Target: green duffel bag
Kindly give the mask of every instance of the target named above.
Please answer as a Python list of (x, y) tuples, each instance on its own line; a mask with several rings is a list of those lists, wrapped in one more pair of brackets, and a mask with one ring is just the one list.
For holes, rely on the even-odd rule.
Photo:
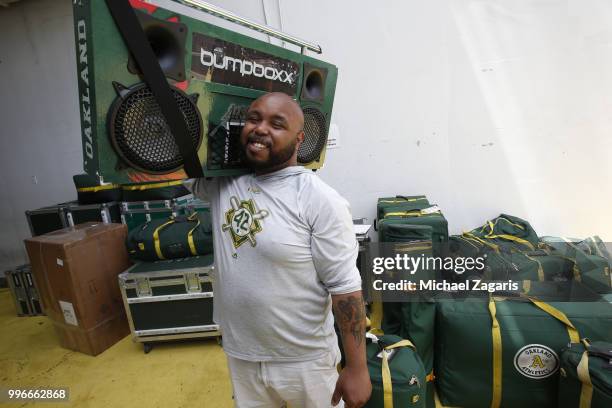
[(581, 282), (597, 293), (602, 294), (612, 293), (612, 280), (611, 263), (608, 257), (609, 255), (603, 244), (597, 236), (587, 238), (583, 240), (576, 240), (559, 237), (542, 237), (542, 241), (547, 245), (551, 247), (568, 259), (574, 262), (573, 276), (575, 280)]
[(154, 219), (132, 230), (128, 234), (126, 243), (129, 255), (133, 259), (145, 261), (153, 261), (167, 259), (183, 258), (192, 256), (213, 254), (212, 229), (210, 219), (203, 214), (194, 214), (188, 217), (179, 216), (162, 219)]
[(573, 263), (569, 260), (560, 256), (549, 254), (542, 250), (526, 251), (511, 250), (513, 251), (489, 252), (485, 262), (486, 267), (485, 275), (486, 279), (493, 280), (535, 281), (567, 281), (572, 279), (572, 273)]
[(384, 214), (387, 209), (392, 208), (399, 211), (404, 210), (410, 210), (415, 208), (414, 205), (417, 205), (429, 207), (431, 205), (425, 195), (409, 196), (398, 195), (394, 197), (386, 197), (378, 198), (377, 203), (377, 220), (380, 220), (384, 218)]
[(172, 181), (168, 181), (148, 183), (128, 184), (122, 185), (123, 197), (123, 201), (129, 202), (136, 201), (146, 201), (169, 200), (191, 194), (184, 185), (182, 180), (174, 180)]
[(366, 350), (368, 368), (372, 385), (372, 395), (363, 408), (393, 408), (426, 407), (426, 376), (424, 368), (419, 356), (416, 352), (413, 344), (409, 341), (394, 335), (385, 335), (377, 337), (368, 332)]
[(506, 214), (502, 214), (496, 218), (488, 221), (482, 226), (472, 230), (464, 235), (479, 239), (496, 247), (509, 245), (520, 250), (533, 250), (538, 249), (539, 239), (536, 233), (528, 222), (520, 218)]
[(612, 342), (589, 342), (585, 340), (581, 343), (571, 344), (561, 353), (561, 364), (559, 380), (559, 408), (607, 408), (612, 407)]
[(558, 407), (558, 369), (561, 350), (570, 342), (577, 343), (582, 336), (598, 341), (612, 338), (612, 304), (601, 302), (553, 302), (545, 303), (532, 298), (502, 298), (493, 297), (483, 299), (473, 298), (462, 301), (437, 301), (435, 364), (436, 383), (441, 403), (448, 406), (473, 408), (522, 407), (554, 408)]
[(469, 233), (459, 236), (453, 236), (449, 238), (449, 254), (454, 257), (484, 257), (485, 269), (480, 271), (476, 270), (460, 275), (456, 279), (471, 279), (475, 277), (490, 280), (542, 281), (567, 281), (572, 279), (573, 262), (556, 251), (552, 251), (541, 249), (529, 250), (519, 243), (509, 242), (502, 246), (497, 245)]
[(106, 183), (101, 185), (98, 178), (87, 174), (73, 175), (73, 181), (77, 191), (77, 197), (78, 203), (82, 205), (106, 203), (111, 202), (118, 202), (122, 200), (122, 193), (121, 186), (117, 184)]
[(606, 259), (612, 262), (612, 257), (607, 248), (605, 244), (599, 236), (593, 236), (586, 238), (580, 242), (580, 246), (584, 248), (584, 251), (592, 255), (597, 255)]

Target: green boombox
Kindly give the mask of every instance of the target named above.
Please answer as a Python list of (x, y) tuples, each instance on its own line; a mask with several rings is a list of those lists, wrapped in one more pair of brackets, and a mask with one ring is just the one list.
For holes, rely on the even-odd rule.
[[(305, 139), (298, 151), (298, 164), (317, 170), (323, 165), (337, 78), (337, 67), (300, 53), (271, 44), (137, 0), (74, 0), (74, 20), (84, 165), (85, 172), (107, 182), (123, 184), (163, 180), (172, 180), (204, 175), (208, 177), (243, 174), (248, 171), (243, 163), (239, 135), (243, 126), (247, 107), (253, 100), (267, 92), (284, 92), (296, 100), (303, 109)], [(229, 14), (235, 21), (259, 31), (272, 30)], [(183, 1), (203, 9), (211, 5), (195, 0)], [(277, 32), (282, 37), (298, 44), (300, 40)], [(303, 42), (301, 50), (318, 48)], [(233, 20), (217, 10), (214, 14)], [(146, 51), (153, 63), (147, 65)]]

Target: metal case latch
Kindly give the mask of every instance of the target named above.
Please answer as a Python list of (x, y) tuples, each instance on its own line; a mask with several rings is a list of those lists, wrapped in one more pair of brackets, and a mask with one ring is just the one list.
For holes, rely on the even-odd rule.
[(151, 286), (148, 278), (146, 277), (140, 277), (142, 278), (137, 278), (135, 279), (136, 283), (136, 292), (138, 297), (151, 296), (152, 294)]
[(185, 281), (185, 285), (187, 293), (197, 293), (201, 292), (201, 284), (200, 280), (199, 273), (187, 273), (184, 275)]

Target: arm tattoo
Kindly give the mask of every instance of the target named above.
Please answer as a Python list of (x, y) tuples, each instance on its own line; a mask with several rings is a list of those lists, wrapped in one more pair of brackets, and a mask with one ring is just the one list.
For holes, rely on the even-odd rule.
[(364, 335), (365, 329), (364, 325), (365, 315), (365, 308), (361, 296), (351, 296), (339, 301), (337, 306), (339, 311), (338, 315), (338, 324), (343, 335), (347, 332), (352, 334), (356, 343), (360, 344), (364, 339)]

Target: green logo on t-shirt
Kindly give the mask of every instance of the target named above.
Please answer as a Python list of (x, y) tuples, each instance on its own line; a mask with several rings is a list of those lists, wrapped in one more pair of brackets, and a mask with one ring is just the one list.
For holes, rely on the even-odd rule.
[(248, 200), (240, 201), (235, 195), (230, 198), (231, 209), (225, 212), (226, 223), (222, 227), (223, 231), (229, 231), (235, 248), (241, 246), (244, 242), (249, 241), (253, 247), (256, 246), (255, 234), (262, 232), (262, 227), (260, 221), (269, 214), (267, 210), (256, 211), (255, 204), (252, 199)]

